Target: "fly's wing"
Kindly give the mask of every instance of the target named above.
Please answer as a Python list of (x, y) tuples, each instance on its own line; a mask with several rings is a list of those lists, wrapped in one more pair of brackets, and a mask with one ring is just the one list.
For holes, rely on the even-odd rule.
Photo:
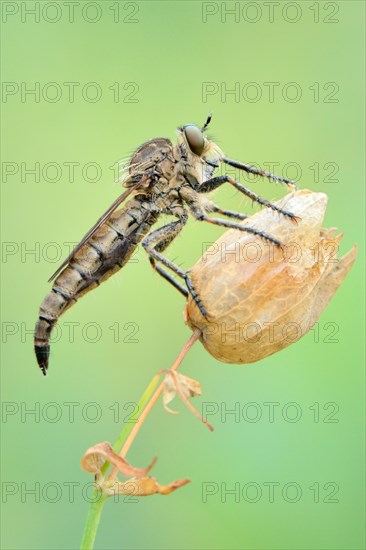
[(71, 253), (53, 274), (47, 282), (51, 282), (71, 260), (75, 254), (99, 228), (116, 208), (134, 191), (151, 180), (151, 175), (157, 164), (171, 153), (172, 149), (172, 144), (170, 140), (165, 138), (155, 138), (144, 143), (138, 148), (132, 156), (128, 166), (128, 176), (124, 182), (124, 186), (128, 188), (109, 208), (99, 219), (93, 227), (88, 231), (79, 244), (75, 247)]
[(68, 264), (75, 254), (91, 237), (107, 219), (114, 210), (134, 191), (149, 180), (149, 176), (145, 175), (138, 182), (133, 184), (130, 188), (117, 198), (108, 209), (98, 220), (94, 226), (88, 231), (82, 239), (80, 243), (76, 246), (70, 254), (65, 260), (58, 268), (53, 274), (47, 282), (51, 282), (61, 271)]

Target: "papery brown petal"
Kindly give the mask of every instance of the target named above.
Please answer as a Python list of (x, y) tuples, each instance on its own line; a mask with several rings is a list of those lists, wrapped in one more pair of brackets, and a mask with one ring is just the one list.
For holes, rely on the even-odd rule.
[(89, 448), (84, 454), (81, 460), (81, 467), (86, 471), (100, 476), (103, 464), (107, 461), (118, 469), (121, 474), (126, 477), (144, 477), (151, 468), (153, 463), (146, 468), (136, 468), (132, 466), (122, 457), (116, 453), (114, 451), (108, 442), (101, 442)]
[(318, 320), (321, 314), (330, 301), (337, 290), (342, 283), (352, 266), (356, 258), (357, 250), (357, 245), (354, 245), (352, 249), (345, 255), (341, 258), (337, 264), (328, 264), (332, 267), (326, 274), (326, 275), (319, 283), (313, 305), (309, 322), (310, 326), (313, 326)]
[(336, 227), (332, 227), (330, 228), (321, 228), (320, 235), (320, 236), (325, 238), (327, 239), (331, 239), (336, 231), (337, 231), (337, 229)]
[[(207, 426), (210, 431), (214, 430), (213, 426), (204, 418), (192, 404), (188, 398), (193, 397), (196, 395), (201, 395), (202, 392), (200, 384), (196, 381), (190, 378), (180, 374), (174, 371), (171, 371), (171, 375), (174, 380), (176, 386), (177, 392), (182, 400), (190, 411), (203, 423)], [(181, 380), (185, 386), (185, 387), (181, 385)]]
[(123, 495), (136, 496), (150, 496), (156, 494), (167, 495), (190, 482), (190, 480), (186, 479), (174, 481), (167, 485), (160, 485), (155, 478), (149, 477), (145, 477), (143, 478), (136, 478), (128, 480), (124, 483), (116, 482), (109, 487), (104, 488), (105, 493), (111, 496), (118, 494)]
[(202, 390), (199, 382), (187, 376), (177, 372), (173, 372), (166, 370), (161, 372), (167, 372), (164, 380), (163, 399), (164, 408), (171, 414), (177, 414), (177, 411), (170, 409), (167, 405), (173, 400), (176, 395), (177, 389), (177, 383), (179, 384), (180, 390), (186, 398), (189, 398), (202, 395)]
[(167, 374), (164, 379), (163, 394), (163, 405), (166, 411), (170, 413), (171, 414), (178, 414), (178, 412), (173, 410), (167, 406), (173, 400), (176, 395), (176, 388), (173, 380), (169, 373)]
[[(322, 224), (327, 202), (326, 194), (302, 190), (290, 194), (274, 204), (293, 213), (301, 218), (297, 225), (267, 209), (256, 214), (245, 220), (242, 224), (260, 229), (280, 240), (283, 246), (282, 250), (251, 234), (234, 230), (227, 231), (204, 255), (190, 272), (191, 280), (208, 313), (205, 319), (189, 295), (185, 315), (191, 329), (199, 328), (202, 332), (201, 340), (207, 351), (219, 360), (228, 363), (249, 363), (257, 361), (286, 347), (306, 334), (317, 319), (346, 274), (346, 269), (340, 268), (343, 275), (338, 274), (330, 291), (326, 291), (322, 281), (330, 277), (334, 266), (339, 264), (339, 260), (330, 263), (326, 246), (333, 245), (338, 246), (340, 236), (333, 237), (336, 228), (323, 229)], [(325, 299), (319, 298), (320, 292)]]
[[(276, 247), (249, 233), (241, 232), (237, 230), (228, 230), (205, 253), (197, 263), (190, 271), (192, 281), (201, 298), (211, 307), (208, 312), (211, 317), (217, 317), (239, 304), (242, 306), (250, 296), (266, 282), (271, 280), (276, 274), (279, 278), (288, 265), (293, 265), (296, 269), (297, 263), (287, 264), (284, 260), (282, 251)], [(290, 194), (275, 204), (289, 210), (303, 219), (296, 226), (289, 220), (268, 209), (257, 212), (241, 224), (264, 230), (288, 245), (293, 242), (305, 249), (318, 240), (328, 198), (323, 193), (301, 192)], [(190, 320), (202, 320), (202, 316), (198, 310), (194, 313), (195, 304), (189, 294), (188, 303)], [(258, 258), (251, 259), (250, 252), (258, 251)], [(232, 253), (238, 250), (238, 254)]]
[(178, 372), (175, 372), (175, 375), (179, 383), (181, 388), (186, 396), (187, 397), (193, 397), (202, 395), (202, 389), (200, 383), (196, 380), (189, 377)]

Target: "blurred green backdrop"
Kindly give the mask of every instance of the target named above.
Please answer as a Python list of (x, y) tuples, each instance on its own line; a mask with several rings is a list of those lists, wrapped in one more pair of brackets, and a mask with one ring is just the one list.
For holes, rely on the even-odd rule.
[[(84, 449), (101, 440), (113, 441), (145, 386), (157, 370), (169, 367), (190, 333), (182, 321), (182, 298), (153, 273), (144, 254), (139, 252), (129, 266), (76, 305), (61, 320), (58, 342), (53, 343), (49, 376), (44, 379), (38, 371), (32, 349), (32, 332), (40, 303), (50, 287), (46, 280), (69, 251), (67, 243), (75, 243), (119, 194), (112, 166), (145, 140), (159, 135), (174, 138), (175, 127), (186, 122), (203, 123), (208, 112), (213, 112), (212, 134), (230, 157), (260, 164), (277, 163), (275, 171), (296, 178), (301, 167), (300, 185), (329, 194), (326, 224), (345, 231), (342, 253), (363, 240), (364, 82), (364, 2), (213, 2), (173, 1), (115, 2), (76, 2), (73, 9), (67, 2), (2, 2), (2, 48), (3, 110), (2, 183), (2, 342), (3, 455), (2, 466), (3, 513), (2, 547), (8, 549), (77, 548), (81, 539), (91, 481), (78, 465)], [(179, 416), (170, 416), (158, 405), (128, 455), (133, 463), (144, 466), (155, 453), (160, 457), (154, 473), (162, 484), (181, 477), (191, 477), (192, 483), (171, 496), (106, 503), (96, 543), (96, 548), (173, 548), (344, 549), (363, 548), (363, 464), (363, 262), (360, 254), (355, 266), (315, 329), (294, 346), (255, 365), (235, 367), (218, 363), (197, 343), (186, 360), (182, 370), (203, 384), (203, 402), (216, 404), (211, 420), (216, 429), (212, 435), (178, 403)], [(221, 230), (191, 222), (168, 255), (190, 267), (202, 253), (202, 243), (215, 241)], [(220, 204), (249, 211), (251, 204), (224, 188), (215, 195)], [(280, 198), (286, 189), (263, 181), (254, 181), (251, 188), (269, 198)], [(270, 402), (275, 409), (273, 421), (269, 417)], [(240, 416), (225, 413), (234, 408)]]

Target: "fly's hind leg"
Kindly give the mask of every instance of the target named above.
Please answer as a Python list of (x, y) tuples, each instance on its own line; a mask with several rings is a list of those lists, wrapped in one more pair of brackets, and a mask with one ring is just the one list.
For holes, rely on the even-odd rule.
[(183, 294), (187, 297), (187, 290), (181, 285), (162, 267), (155, 262), (159, 262), (168, 268), (184, 280), (185, 272), (161, 254), (181, 231), (187, 220), (187, 215), (185, 218), (174, 221), (155, 230), (148, 234), (142, 241), (142, 245), (148, 254), (150, 263), (154, 270), (155, 270)]
[(154, 270), (166, 280), (174, 287), (184, 296), (187, 297), (188, 295), (188, 291), (171, 275), (160, 266), (161, 265), (156, 264), (155, 260), (151, 257), (149, 257), (150, 264), (151, 264)]
[(155, 262), (160, 263), (185, 281), (188, 290), (203, 315), (207, 315), (206, 311), (193, 287), (187, 272), (183, 270), (161, 254), (180, 232), (187, 221), (188, 215), (184, 211), (184, 214), (180, 215), (178, 221), (172, 222), (153, 231), (142, 240), (142, 245), (149, 256), (150, 263), (155, 270), (186, 297), (188, 296), (187, 290), (178, 282), (163, 268)]

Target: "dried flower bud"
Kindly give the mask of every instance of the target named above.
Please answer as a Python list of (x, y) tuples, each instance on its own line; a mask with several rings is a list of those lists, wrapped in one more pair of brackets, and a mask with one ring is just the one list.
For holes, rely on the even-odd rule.
[(202, 329), (201, 340), (207, 351), (217, 359), (226, 363), (252, 363), (283, 349), (298, 340), (307, 333), (316, 322), (349, 271), (355, 259), (357, 247), (353, 247), (341, 260), (337, 253), (342, 234), (334, 237), (335, 228), (326, 230), (321, 227), (328, 199), (325, 194), (302, 190), (288, 195), (274, 204), (293, 213), (302, 219), (296, 225), (268, 210), (263, 210), (245, 220), (242, 224), (260, 229), (280, 240), (283, 245), (282, 249), (250, 234), (236, 230), (229, 230), (209, 248), (190, 272), (191, 280), (209, 315), (204, 318), (190, 296), (185, 310), (186, 321), (191, 329)]

